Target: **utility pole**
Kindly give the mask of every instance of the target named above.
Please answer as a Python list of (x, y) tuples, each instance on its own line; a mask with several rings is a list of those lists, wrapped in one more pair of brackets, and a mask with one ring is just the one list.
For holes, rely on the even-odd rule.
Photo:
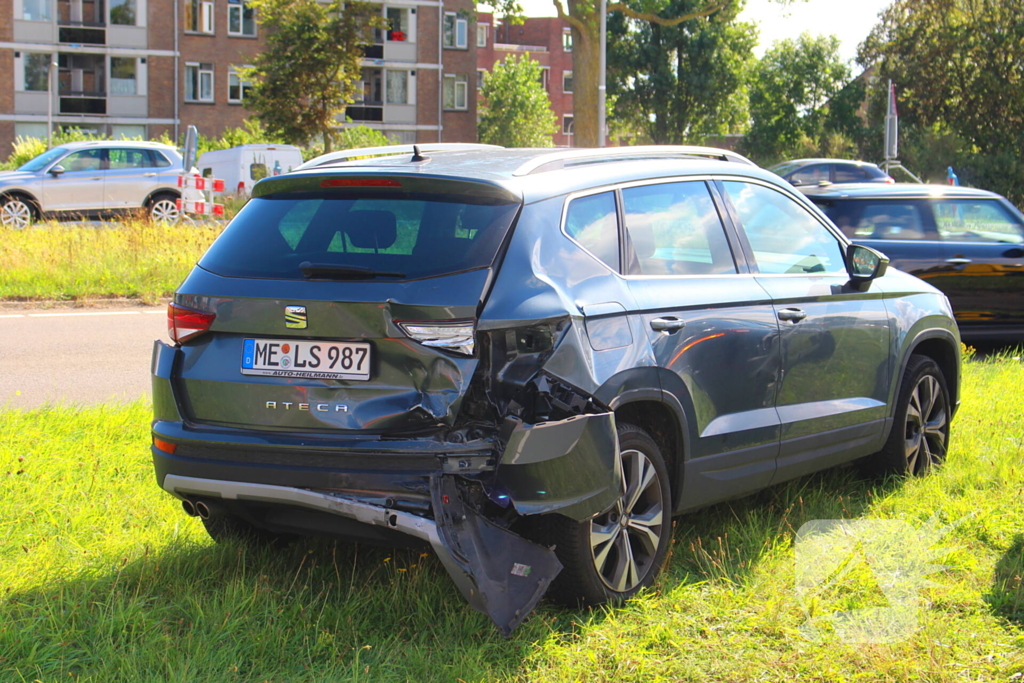
[(606, 111), (606, 62), (607, 40), (607, 0), (600, 0), (600, 46), (598, 100), (598, 147), (605, 147)]
[(59, 67), (57, 62), (53, 60), (51, 55), (51, 62), (47, 68), (47, 128), (48, 132), (47, 137), (47, 149), (52, 148), (53, 118), (53, 105), (54, 93), (60, 90), (53, 86), (53, 77), (58, 71)]

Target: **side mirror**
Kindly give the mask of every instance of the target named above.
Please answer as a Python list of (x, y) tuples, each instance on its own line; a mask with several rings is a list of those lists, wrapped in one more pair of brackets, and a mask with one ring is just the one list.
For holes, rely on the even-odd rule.
[(64, 173), (66, 169), (60, 165), (54, 165), (49, 171), (50, 174), (54, 176), (58, 176)]
[(853, 284), (865, 285), (874, 279), (885, 275), (890, 259), (880, 252), (862, 245), (852, 244), (847, 248), (846, 259), (846, 268)]
[(796, 187), (802, 186), (804, 184), (802, 180), (796, 179), (792, 179), (794, 180), (790, 180), (790, 184)]

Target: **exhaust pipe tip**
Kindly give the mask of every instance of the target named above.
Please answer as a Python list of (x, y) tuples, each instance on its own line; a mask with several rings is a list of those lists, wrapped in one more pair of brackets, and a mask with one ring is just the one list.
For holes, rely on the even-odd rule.
[(188, 499), (182, 499), (182, 506), (183, 510), (189, 517), (195, 517), (199, 514), (196, 509), (196, 505), (192, 501)]
[(203, 520), (207, 520), (227, 514), (227, 512), (220, 502), (213, 500), (201, 500), (196, 500), (194, 504), (197, 515)]
[(195, 503), (195, 507), (197, 515), (202, 519), (207, 520), (211, 518), (211, 512), (209, 507), (207, 503), (201, 500)]

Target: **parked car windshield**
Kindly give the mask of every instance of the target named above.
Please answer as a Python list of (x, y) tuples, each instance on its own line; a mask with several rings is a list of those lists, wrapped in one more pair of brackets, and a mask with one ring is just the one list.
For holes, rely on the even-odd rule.
[(302, 279), (314, 271), (326, 277), (338, 272), (338, 279), (345, 279), (346, 268), (393, 279), (416, 279), (490, 266), (516, 214), (518, 204), (460, 195), (363, 193), (358, 195), (290, 194), (255, 198), (249, 202), (199, 262), (200, 267), (223, 276), (281, 279)]
[(26, 172), (37, 172), (42, 170), (51, 163), (68, 152), (68, 148), (58, 147), (50, 150), (30, 160), (16, 170)]

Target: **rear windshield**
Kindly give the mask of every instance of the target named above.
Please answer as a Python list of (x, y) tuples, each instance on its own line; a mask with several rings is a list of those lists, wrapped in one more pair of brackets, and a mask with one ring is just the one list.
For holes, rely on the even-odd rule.
[(349, 267), (383, 273), (383, 279), (417, 279), (491, 266), (519, 206), (484, 198), (453, 195), (404, 193), (400, 196), (362, 193), (358, 196), (317, 193), (273, 195), (251, 199), (198, 263), (202, 268), (224, 276), (281, 279), (305, 279), (300, 264)]

